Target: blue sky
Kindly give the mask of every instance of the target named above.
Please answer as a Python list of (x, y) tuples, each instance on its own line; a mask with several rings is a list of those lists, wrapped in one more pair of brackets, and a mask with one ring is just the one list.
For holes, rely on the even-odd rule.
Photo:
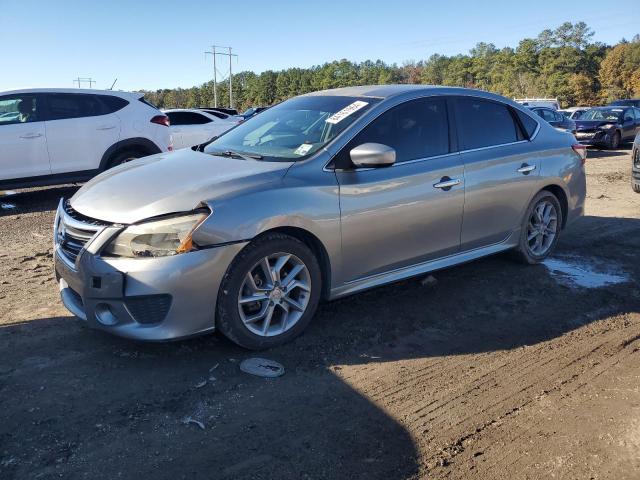
[(434, 2), (413, 0), (375, 1), (324, 0), (311, 2), (286, 0), (184, 1), (56, 0), (0, 0), (0, 90), (29, 87), (72, 87), (74, 77), (93, 77), (97, 88), (108, 88), (116, 77), (118, 89), (152, 89), (199, 85), (212, 77), (211, 56), (205, 60), (204, 52), (212, 44), (231, 45), (239, 56), (233, 71), (279, 69), (295, 66), (306, 67), (341, 58), (357, 61), (381, 59), (389, 63), (424, 59), (434, 53), (452, 54), (465, 53), (479, 41), (492, 42), (498, 47), (515, 46), (521, 38), (535, 36), (545, 28), (552, 28), (566, 21), (584, 21), (596, 31), (595, 39), (609, 44), (640, 33), (640, 0), (620, 0), (610, 3), (603, 0), (561, 1), (539, 0), (535, 2), (501, 1), (460, 0)]

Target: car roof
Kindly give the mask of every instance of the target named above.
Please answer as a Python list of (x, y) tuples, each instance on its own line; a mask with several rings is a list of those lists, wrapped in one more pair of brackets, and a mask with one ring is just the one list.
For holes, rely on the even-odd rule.
[(118, 96), (125, 98), (132, 98), (130, 97), (140, 98), (145, 94), (138, 92), (133, 92), (95, 89), (75, 88), (29, 88), (27, 89), (21, 89), (5, 91), (0, 92), (0, 95), (22, 94), (31, 93), (62, 93), (85, 94), (94, 94)]
[(441, 94), (471, 94), (482, 97), (495, 99), (507, 103), (514, 104), (511, 100), (499, 95), (480, 90), (460, 87), (456, 87), (429, 85), (405, 84), (392, 84), (388, 85), (372, 85), (347, 87), (317, 91), (305, 94), (304, 96), (357, 96), (385, 99), (409, 93), (419, 94), (420, 93), (428, 94), (437, 92)]

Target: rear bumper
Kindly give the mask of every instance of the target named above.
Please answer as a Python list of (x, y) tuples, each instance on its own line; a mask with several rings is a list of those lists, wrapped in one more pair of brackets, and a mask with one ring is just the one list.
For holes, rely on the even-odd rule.
[(62, 300), (67, 309), (91, 327), (103, 330), (123, 337), (151, 341), (173, 340), (213, 331), (215, 327), (216, 302), (221, 281), (232, 260), (246, 243), (240, 243), (161, 258), (135, 259), (112, 259), (102, 258), (86, 251), (81, 254), (74, 266), (70, 266), (57, 250), (55, 256), (55, 269)]

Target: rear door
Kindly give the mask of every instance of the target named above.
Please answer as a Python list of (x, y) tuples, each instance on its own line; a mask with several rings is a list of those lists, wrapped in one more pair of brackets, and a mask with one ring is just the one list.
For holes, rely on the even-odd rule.
[[(505, 241), (510, 233), (520, 225), (523, 213), (534, 192), (540, 169), (539, 158), (531, 154), (531, 146), (527, 137), (535, 132), (538, 123), (531, 118), (500, 102), (474, 97), (459, 97), (454, 99), (458, 141), (465, 172), (465, 190), (464, 213), (461, 238), (461, 250), (469, 250)], [(528, 133), (524, 131), (518, 114), (530, 125)]]
[(42, 97), (38, 94), (16, 94), (0, 96), (0, 179), (5, 180), (46, 175), (51, 173), (45, 133), (45, 123), (42, 116)]
[(94, 170), (99, 168), (102, 157), (109, 147), (118, 142), (120, 135), (120, 120), (114, 112), (114, 107), (109, 107), (108, 102), (101, 99), (99, 95), (84, 93), (47, 93), (45, 97), (47, 108), (47, 120), (45, 124), (52, 173), (61, 173)]
[[(375, 119), (348, 143), (334, 159), (340, 191), (341, 222), (343, 253), (343, 279), (351, 281), (458, 252), (464, 197), (464, 174), (459, 155), (451, 152), (447, 106), (444, 97), (411, 100), (392, 108)], [(355, 169), (349, 158), (349, 151), (359, 145), (370, 142), (385, 144), (396, 149), (396, 162), (392, 167)]]

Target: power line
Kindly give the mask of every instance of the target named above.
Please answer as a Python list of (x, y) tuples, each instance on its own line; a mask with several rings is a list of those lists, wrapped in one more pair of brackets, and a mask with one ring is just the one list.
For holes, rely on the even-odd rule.
[[(214, 107), (217, 107), (217, 75), (218, 73), (216, 63), (216, 58), (218, 55), (223, 56), (229, 56), (229, 107), (233, 109), (232, 75), (232, 57), (236, 57), (236, 61), (239, 55), (235, 54), (232, 54), (232, 47), (215, 45), (212, 44), (211, 51), (205, 51), (205, 58), (208, 54), (213, 56), (213, 68), (214, 72), (213, 80), (214, 102)], [(228, 53), (223, 52), (219, 52), (215, 49), (228, 49)]]
[(78, 88), (82, 88), (82, 83), (89, 83), (89, 88), (92, 88), (93, 83), (97, 83), (90, 77), (78, 77), (72, 81), (74, 82), (72, 83), (77, 83), (78, 87)]

